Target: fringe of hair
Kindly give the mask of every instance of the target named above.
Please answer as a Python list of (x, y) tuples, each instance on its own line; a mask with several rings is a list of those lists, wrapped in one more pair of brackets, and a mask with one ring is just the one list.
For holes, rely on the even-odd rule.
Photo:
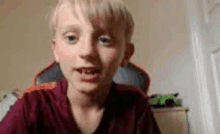
[[(127, 9), (122, 0), (60, 0), (57, 4), (51, 11), (49, 14), (49, 27), (52, 34), (55, 35), (57, 24), (58, 23), (59, 13), (62, 11), (62, 7), (66, 4), (70, 5), (76, 18), (78, 18), (78, 13), (81, 12), (88, 21), (95, 27), (100, 26), (104, 24), (104, 28), (108, 31), (112, 31), (114, 29), (121, 30), (125, 33), (125, 37), (127, 42), (130, 42), (133, 32), (134, 26), (134, 22), (132, 17), (130, 13)], [(80, 11), (76, 9), (76, 8), (80, 7)]]

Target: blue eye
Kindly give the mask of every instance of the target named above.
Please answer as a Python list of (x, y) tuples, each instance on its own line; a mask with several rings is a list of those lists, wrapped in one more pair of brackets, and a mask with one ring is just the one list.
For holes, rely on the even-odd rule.
[(98, 43), (102, 45), (110, 45), (112, 42), (111, 36), (110, 38), (108, 35), (102, 35), (104, 36), (100, 36), (98, 39)]
[(76, 36), (70, 35), (68, 36), (66, 36), (65, 39), (68, 44), (73, 44), (77, 43), (78, 39)]

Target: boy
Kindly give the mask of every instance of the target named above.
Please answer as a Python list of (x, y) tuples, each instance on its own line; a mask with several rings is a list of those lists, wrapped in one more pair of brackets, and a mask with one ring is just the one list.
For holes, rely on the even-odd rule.
[(130, 43), (133, 30), (133, 20), (130, 14), (125, 7), (122, 0), (64, 0), (59, 2), (51, 14), (50, 25), (53, 32), (54, 36), (51, 42), (51, 47), (54, 55), (55, 61), (59, 63), (60, 67), (65, 78), (53, 85), (45, 86), (37, 86), (30, 89), (33, 92), (25, 93), (12, 108), (1, 124), (2, 133), (52, 133), (67, 134), (71, 133), (94, 134), (144, 134), (158, 134), (160, 133), (145, 96), (140, 93), (139, 89), (133, 87), (122, 85), (116, 85), (112, 80), (114, 75), (119, 67), (127, 64), (134, 51), (134, 46)]

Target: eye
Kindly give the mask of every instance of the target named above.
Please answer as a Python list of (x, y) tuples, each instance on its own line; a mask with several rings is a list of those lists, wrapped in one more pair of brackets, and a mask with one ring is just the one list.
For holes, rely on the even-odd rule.
[(79, 40), (77, 36), (73, 35), (66, 35), (65, 37), (65, 41), (69, 44), (76, 44), (78, 40)]
[(99, 44), (104, 45), (110, 45), (112, 42), (112, 40), (110, 36), (107, 35), (103, 35), (97, 38), (99, 39), (97, 40)]

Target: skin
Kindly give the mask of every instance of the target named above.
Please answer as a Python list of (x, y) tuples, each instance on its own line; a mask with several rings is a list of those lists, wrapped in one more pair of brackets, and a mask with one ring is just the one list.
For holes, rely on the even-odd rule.
[[(66, 4), (63, 8), (59, 15), (55, 38), (51, 42), (51, 46), (54, 56), (55, 60), (59, 63), (62, 71), (64, 75), (68, 82), (67, 96), (70, 102), (73, 115), (78, 125), (84, 133), (88, 133), (94, 131), (98, 125), (101, 119), (104, 109), (102, 105), (106, 99), (108, 95), (112, 80), (114, 75), (120, 66), (128, 62), (134, 51), (134, 45), (126, 43), (124, 36), (123, 31), (109, 32), (104, 31), (102, 27), (98, 28), (94, 28), (87, 19), (83, 17), (78, 7), (75, 8), (78, 12), (79, 16), (77, 19), (72, 12), (71, 8)], [(99, 68), (102, 72), (98, 75), (98, 79), (94, 82), (83, 81), (80, 76), (79, 72), (74, 69), (81, 67), (92, 67), (90, 66)], [(87, 128), (86, 130), (83, 128)]]

